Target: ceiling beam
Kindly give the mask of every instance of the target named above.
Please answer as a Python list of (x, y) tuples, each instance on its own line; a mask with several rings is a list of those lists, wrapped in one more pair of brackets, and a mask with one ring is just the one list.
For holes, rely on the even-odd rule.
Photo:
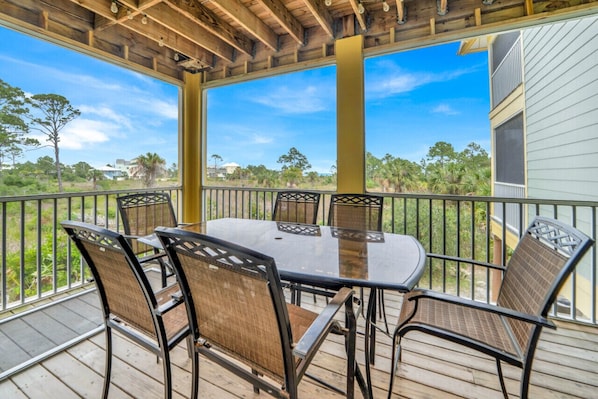
[(304, 29), (300, 22), (292, 15), (280, 0), (258, 0), (259, 3), (268, 10), (271, 14), (278, 22), (298, 44), (303, 45), (304, 43)]
[(260, 19), (241, 3), (237, 0), (220, 0), (212, 2), (212, 4), (228, 15), (232, 19), (242, 26), (245, 30), (255, 37), (267, 47), (274, 51), (278, 51), (278, 37), (274, 31)]
[(252, 55), (253, 47), (253, 43), (251, 39), (237, 31), (237, 30), (217, 16), (211, 11), (203, 6), (198, 2), (191, 2), (187, 0), (166, 0), (163, 2), (184, 16), (192, 20), (200, 26), (211, 33), (232, 46), (239, 51), (247, 55)]
[(335, 35), (334, 30), (333, 19), (329, 12), (325, 6), (323, 1), (309, 0), (303, 0), (307, 8), (317, 21), (318, 23), (330, 38), (333, 39)]
[[(357, 20), (360, 27), (362, 31), (367, 31), (367, 27), (366, 20), (368, 12), (366, 8), (365, 8), (360, 0), (349, 0), (349, 2), (352, 8)], [(360, 8), (362, 8), (364, 12), (360, 12)]]
[[(161, 36), (164, 40), (164, 44), (172, 48), (168, 43), (178, 44), (177, 38), (182, 37), (202, 47), (216, 55), (230, 62), (234, 61), (234, 50), (232, 46), (197, 24), (192, 20), (183, 16), (167, 5), (162, 3), (150, 8), (146, 10), (146, 14), (149, 18), (162, 26), (161, 32)], [(166, 40), (165, 35), (170, 36), (172, 40)], [(184, 52), (182, 52), (187, 55), (191, 55)]]
[(200, 52), (198, 45), (185, 37), (175, 33), (154, 21), (153, 19), (149, 18), (147, 24), (143, 24), (140, 17), (130, 20), (124, 26), (130, 30), (148, 38), (161, 45), (183, 54), (189, 57), (199, 59), (209, 64), (213, 63), (211, 59), (205, 59), (206, 53)]

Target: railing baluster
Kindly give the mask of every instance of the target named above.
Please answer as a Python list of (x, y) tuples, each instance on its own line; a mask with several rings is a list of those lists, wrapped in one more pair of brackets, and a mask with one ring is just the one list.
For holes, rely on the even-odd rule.
[(20, 219), (20, 263), (19, 282), (20, 286), (19, 288), (20, 294), (19, 299), (20, 303), (24, 303), (26, 295), (25, 294), (25, 252), (26, 248), (25, 241), (25, 201), (20, 201), (20, 212), (21, 210)]
[(42, 283), (43, 279), (42, 264), (43, 259), (42, 252), (42, 242), (41, 238), (42, 220), (42, 200), (40, 199), (36, 200), (37, 209), (37, 216), (38, 214), (36, 225), (36, 252), (37, 274), (36, 278), (37, 280), (36, 285), (37, 299), (41, 298), (42, 294)]
[(2, 202), (1, 207), (2, 220), (1, 227), (1, 239), (2, 251), (0, 251), (1, 267), (2, 272), (1, 279), (1, 286), (2, 290), (0, 299), (2, 303), (2, 310), (4, 311), (7, 307), (8, 296), (7, 291), (7, 254), (5, 249), (7, 248), (7, 204)]

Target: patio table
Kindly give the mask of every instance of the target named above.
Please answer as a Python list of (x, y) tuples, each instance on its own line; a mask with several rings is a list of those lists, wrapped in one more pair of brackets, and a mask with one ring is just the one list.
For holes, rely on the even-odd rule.
[[(337, 287), (341, 285), (351, 287), (366, 287), (371, 289), (366, 317), (371, 322), (366, 322), (365, 353), (370, 355), (365, 364), (368, 390), (372, 398), (370, 370), (370, 363), (373, 363), (374, 349), (370, 343), (375, 342), (376, 328), (370, 328), (370, 324), (375, 324), (377, 289), (389, 289), (407, 293), (417, 284), (424, 270), (426, 255), (422, 245), (413, 236), (371, 231), (346, 229), (327, 226), (245, 219), (223, 218), (197, 224), (185, 225), (183, 229), (195, 231), (235, 243), (265, 254), (275, 259), (281, 279), (294, 283), (319, 287)], [(147, 244), (156, 245), (155, 238), (148, 236), (145, 240)]]

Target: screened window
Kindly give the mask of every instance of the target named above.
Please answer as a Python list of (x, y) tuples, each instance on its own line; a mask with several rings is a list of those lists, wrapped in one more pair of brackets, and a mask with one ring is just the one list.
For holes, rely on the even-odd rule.
[(523, 185), (525, 183), (524, 176), (524, 153), (523, 130), (523, 117), (521, 113), (495, 129), (495, 151), (496, 173), (496, 181), (499, 182)]

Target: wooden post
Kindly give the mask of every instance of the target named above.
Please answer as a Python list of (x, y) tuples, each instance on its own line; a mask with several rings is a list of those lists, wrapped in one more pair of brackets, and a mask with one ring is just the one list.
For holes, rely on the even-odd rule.
[(202, 128), (203, 124), (201, 83), (201, 74), (192, 74), (185, 71), (182, 101), (183, 116), (182, 114), (183, 132), (181, 143), (181, 152), (182, 156), (181, 163), (183, 194), (182, 195), (183, 222), (188, 223), (195, 223), (201, 221), (202, 198), (201, 194), (202, 188), (202, 180), (203, 172), (202, 165), (205, 137), (205, 132)]
[(342, 193), (363, 193), (365, 189), (365, 112), (364, 89), (363, 42), (363, 36), (358, 35), (341, 39), (336, 41), (337, 77), (337, 192)]

